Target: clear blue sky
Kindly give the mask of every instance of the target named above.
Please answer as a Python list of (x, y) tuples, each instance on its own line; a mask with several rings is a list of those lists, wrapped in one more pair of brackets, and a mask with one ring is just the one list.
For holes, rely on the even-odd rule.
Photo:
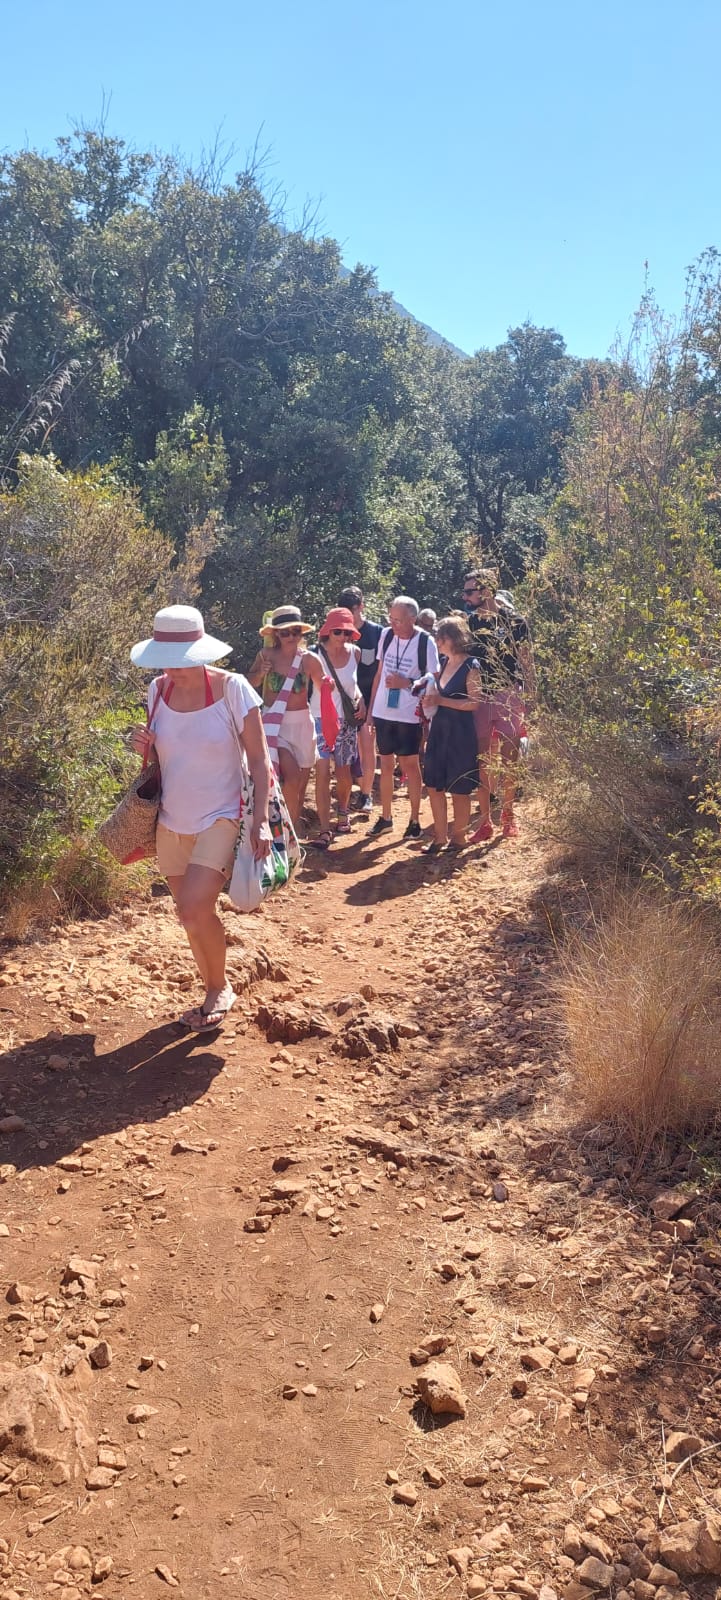
[(574, 355), (604, 355), (617, 329), (625, 330), (643, 287), (645, 261), (662, 304), (673, 310), (681, 304), (685, 267), (709, 244), (721, 245), (721, 120), (719, 116), (720, 0), (448, 0), (212, 0), (65, 0), (35, 0), (31, 8), (9, 7), (4, 18), (0, 147), (10, 151), (23, 143), (48, 150), (73, 120), (93, 121), (110, 95), (109, 128), (139, 147), (154, 146), (196, 156), (220, 128), (242, 157), (259, 132), (272, 153), (271, 177), (282, 184), (296, 213), (307, 197), (319, 202), (323, 229), (340, 240), (347, 265), (365, 262), (408, 309), (467, 351), (495, 344), (525, 318), (559, 329)]

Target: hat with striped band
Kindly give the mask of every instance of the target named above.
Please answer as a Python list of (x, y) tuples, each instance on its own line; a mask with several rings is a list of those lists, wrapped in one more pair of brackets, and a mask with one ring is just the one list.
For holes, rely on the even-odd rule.
[(134, 665), (146, 668), (179, 668), (210, 664), (229, 654), (233, 647), (206, 633), (202, 615), (196, 608), (185, 605), (171, 605), (160, 610), (155, 614), (152, 637), (137, 644), (131, 649), (130, 658)]

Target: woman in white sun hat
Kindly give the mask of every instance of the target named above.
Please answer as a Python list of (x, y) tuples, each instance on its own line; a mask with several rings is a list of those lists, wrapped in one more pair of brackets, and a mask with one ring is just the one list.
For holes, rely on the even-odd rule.
[(232, 723), (242, 741), (256, 793), (251, 837), (257, 859), (268, 853), (271, 843), (268, 815), (270, 764), (260, 713), (260, 699), (244, 677), (211, 665), (231, 652), (232, 646), (206, 634), (201, 612), (187, 605), (173, 605), (156, 612), (152, 636), (131, 649), (131, 662), (142, 668), (159, 669), (148, 690), (148, 726), (133, 728), (129, 743), (141, 755), (154, 751), (161, 771), (161, 798), (156, 840), (158, 866), (168, 883), (206, 991), (201, 1004), (182, 1015), (184, 1024), (199, 1031), (219, 1028), (236, 997), (226, 977), (226, 944), (223, 926), (216, 910), (216, 900), (229, 875), (238, 829), (240, 786), (238, 751)]

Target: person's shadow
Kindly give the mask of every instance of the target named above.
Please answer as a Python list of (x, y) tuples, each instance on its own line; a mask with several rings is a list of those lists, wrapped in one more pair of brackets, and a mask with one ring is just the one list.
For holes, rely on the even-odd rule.
[(138, 1122), (151, 1123), (201, 1098), (224, 1065), (224, 1057), (218, 1053), (219, 1035), (211, 1036), (211, 1042), (193, 1032), (179, 1036), (176, 1024), (151, 1029), (140, 1038), (105, 1053), (96, 1053), (94, 1034), (45, 1035), (0, 1055), (0, 1121), (15, 1114), (26, 1125), (21, 1130), (0, 1131), (0, 1164), (10, 1161), (18, 1170), (55, 1164), (62, 1157), (76, 1152), (83, 1142)]

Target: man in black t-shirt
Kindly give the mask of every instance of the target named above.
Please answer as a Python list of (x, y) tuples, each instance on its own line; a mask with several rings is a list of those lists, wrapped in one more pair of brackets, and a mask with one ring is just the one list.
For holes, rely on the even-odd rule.
[[(360, 634), (358, 645), (360, 652), (357, 677), (359, 689), (367, 709), (377, 669), (377, 656), (378, 642), (383, 631), (382, 625), (369, 620), (365, 617), (363, 593), (357, 586), (348, 586), (338, 597), (337, 604), (347, 608), (352, 612), (355, 624)], [(368, 818), (372, 810), (372, 793), (376, 764), (376, 750), (375, 727), (367, 718), (358, 728), (358, 742), (362, 773), (358, 811), (361, 816)]]
[(529, 628), (526, 619), (497, 599), (498, 575), (494, 568), (484, 568), (470, 574), (464, 581), (463, 600), (481, 672), (484, 697), (475, 715), (481, 761), (479, 794), (480, 824), (470, 842), (488, 841), (494, 833), (490, 812), (490, 780), (488, 762), (494, 738), (498, 740), (504, 770), (501, 821), (503, 837), (517, 837), (518, 829), (513, 810), (516, 784), (516, 769), (528, 704), (535, 702), (536, 678)]

